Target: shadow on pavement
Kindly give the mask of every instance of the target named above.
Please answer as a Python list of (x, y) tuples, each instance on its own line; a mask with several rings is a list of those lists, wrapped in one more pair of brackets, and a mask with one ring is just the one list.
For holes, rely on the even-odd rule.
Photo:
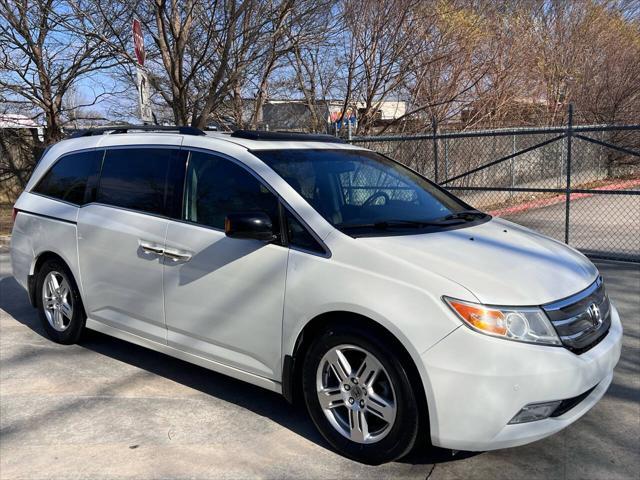
[[(292, 406), (280, 395), (189, 363), (94, 331), (87, 331), (80, 342), (81, 347), (128, 364), (222, 400), (233, 403), (257, 414), (268, 418), (288, 429), (324, 448), (332, 449), (314, 427), (303, 405)], [(16, 320), (42, 337), (49, 339), (42, 327), (36, 310), (31, 307), (26, 293), (18, 284), (13, 277), (0, 278), (0, 307)], [(471, 452), (457, 452), (454, 456), (451, 450), (425, 446), (417, 448), (400, 462), (405, 464), (424, 465), (462, 460), (478, 454)]]

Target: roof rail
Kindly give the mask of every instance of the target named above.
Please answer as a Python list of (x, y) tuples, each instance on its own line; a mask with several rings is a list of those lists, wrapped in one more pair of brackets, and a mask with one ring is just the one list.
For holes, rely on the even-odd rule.
[(107, 134), (118, 134), (127, 133), (130, 131), (157, 132), (176, 132), (180, 134), (201, 136), (206, 134), (202, 130), (194, 127), (184, 126), (168, 126), (146, 125), (137, 125), (126, 124), (122, 125), (116, 125), (84, 129), (73, 132), (66, 138), (77, 138), (84, 137)]
[(306, 141), (332, 143), (346, 143), (343, 139), (325, 134), (311, 134), (295, 132), (271, 131), (245, 130), (237, 130), (230, 134), (231, 137), (248, 139), (253, 140), (259, 140), (274, 141), (272, 140), (285, 141), (289, 140), (298, 141)]

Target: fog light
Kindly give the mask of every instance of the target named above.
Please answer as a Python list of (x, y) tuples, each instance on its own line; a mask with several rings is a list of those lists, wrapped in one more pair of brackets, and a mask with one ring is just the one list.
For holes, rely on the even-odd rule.
[(562, 401), (553, 401), (551, 402), (531, 403), (522, 408), (511, 420), (508, 424), (517, 424), (530, 422), (544, 419), (549, 417), (559, 405)]

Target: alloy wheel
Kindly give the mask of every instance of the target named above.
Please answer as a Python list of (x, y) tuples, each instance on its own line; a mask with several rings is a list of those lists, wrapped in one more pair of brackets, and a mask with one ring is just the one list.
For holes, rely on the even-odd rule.
[(52, 328), (59, 332), (65, 331), (69, 326), (73, 317), (73, 302), (71, 289), (69, 283), (64, 275), (57, 271), (51, 271), (46, 275), (42, 288), (42, 302), (44, 313), (48, 322)]
[(316, 383), (318, 400), (323, 411), (333, 428), (345, 437), (357, 443), (370, 444), (382, 440), (393, 427), (397, 415), (395, 391), (389, 376), (382, 364), (373, 354), (362, 348), (354, 345), (345, 344), (333, 347), (323, 356), (317, 368)]

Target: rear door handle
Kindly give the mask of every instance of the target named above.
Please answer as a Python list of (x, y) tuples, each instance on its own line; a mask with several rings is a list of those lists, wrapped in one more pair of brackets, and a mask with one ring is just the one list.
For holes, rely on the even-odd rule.
[(164, 253), (164, 249), (156, 244), (140, 240), (139, 241), (139, 246), (147, 253), (149, 253), (158, 255), (162, 255)]
[(164, 256), (170, 259), (175, 262), (181, 261), (182, 262), (187, 262), (193, 257), (190, 253), (182, 251), (170, 249), (164, 249)]

